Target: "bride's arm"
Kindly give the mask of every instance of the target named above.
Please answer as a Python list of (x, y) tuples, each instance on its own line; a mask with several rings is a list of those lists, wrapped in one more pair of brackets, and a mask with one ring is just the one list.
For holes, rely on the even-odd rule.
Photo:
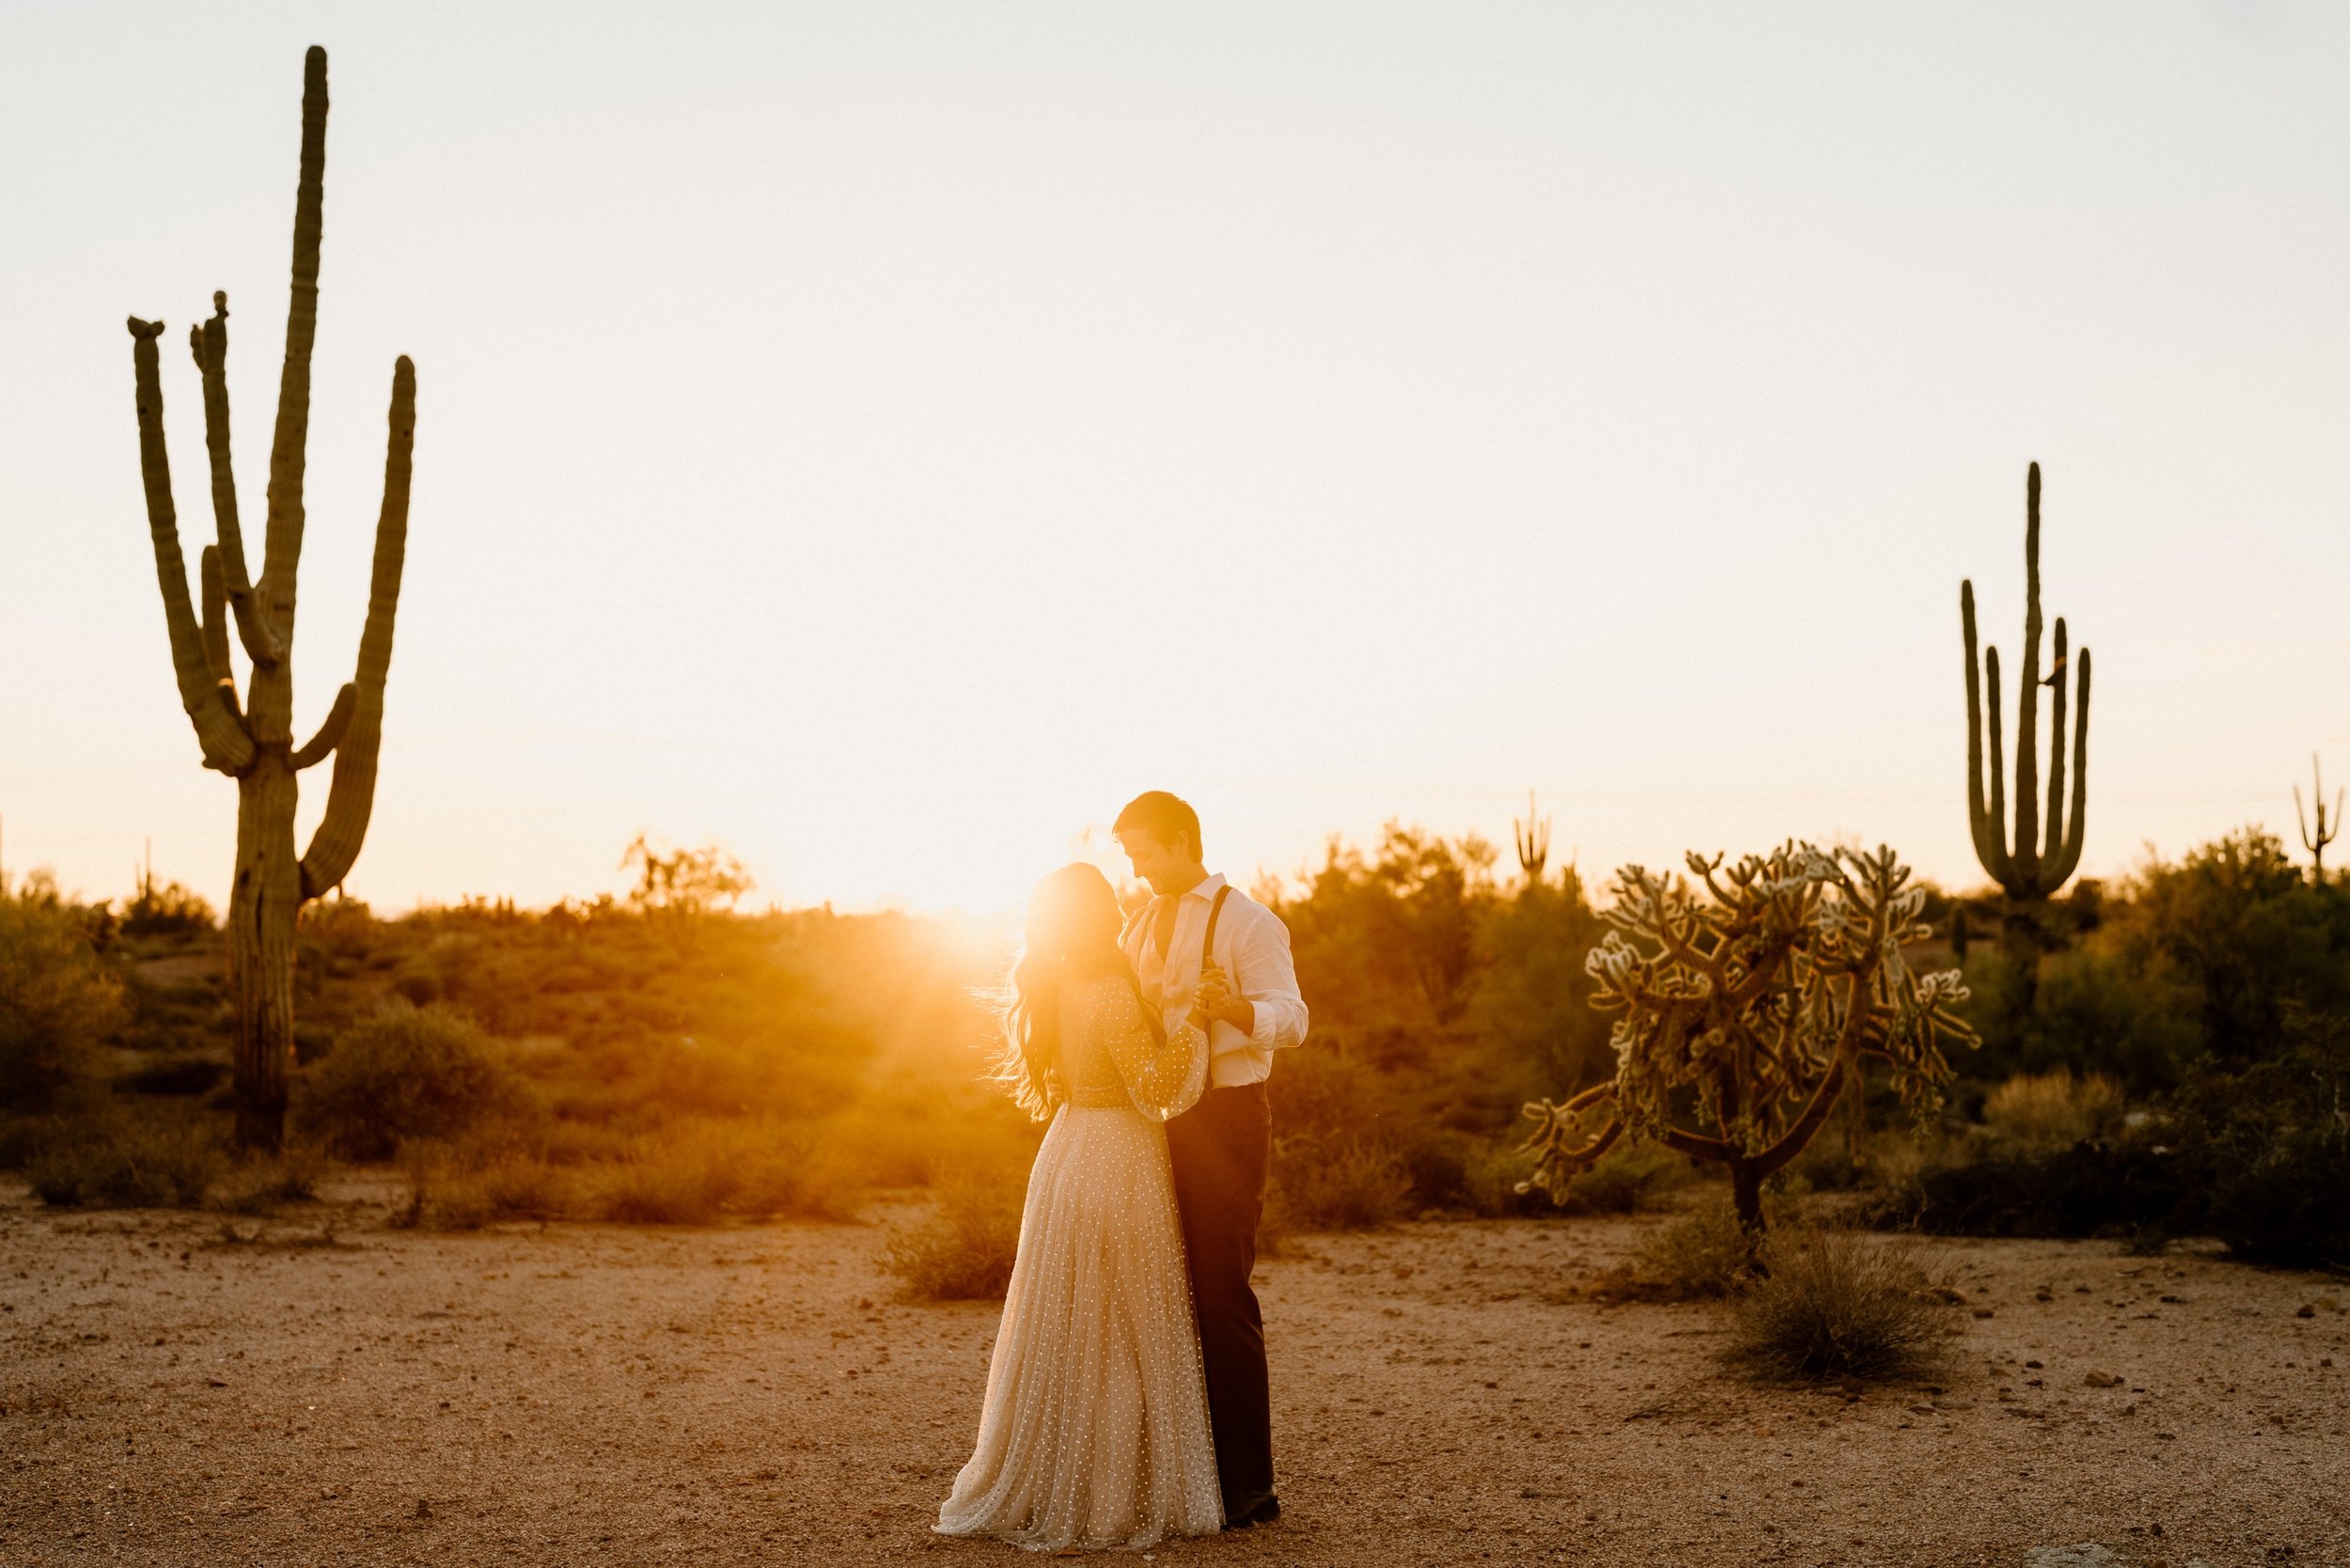
[(1197, 1008), (1161, 1042), (1154, 1039), (1140, 1001), (1131, 987), (1119, 980), (1096, 980), (1091, 1016), (1135, 1104), (1145, 1113), (1163, 1122), (1189, 1108), (1204, 1093), (1208, 1062), (1205, 1015)]

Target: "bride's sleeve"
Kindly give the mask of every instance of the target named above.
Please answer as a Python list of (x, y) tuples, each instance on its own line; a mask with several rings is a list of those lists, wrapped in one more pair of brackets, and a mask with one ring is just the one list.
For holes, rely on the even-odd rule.
[(1192, 1106), (1204, 1092), (1208, 1064), (1207, 1040), (1188, 1020), (1178, 1025), (1162, 1043), (1154, 1039), (1141, 1003), (1131, 987), (1117, 980), (1097, 980), (1093, 1011), (1096, 1026), (1135, 1104), (1145, 1114), (1164, 1122)]

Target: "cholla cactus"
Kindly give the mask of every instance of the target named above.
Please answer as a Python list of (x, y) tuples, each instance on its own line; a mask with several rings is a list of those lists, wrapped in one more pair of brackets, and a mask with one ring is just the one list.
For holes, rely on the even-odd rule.
[(1686, 862), (1703, 888), (1631, 865), (1619, 871), (1606, 918), (1614, 928), (1586, 962), (1598, 985), (1592, 1006), (1623, 1013), (1612, 1029), (1617, 1076), (1559, 1104), (1545, 1099), (1524, 1107), (1536, 1128), (1524, 1147), (1537, 1161), (1525, 1191), (1538, 1186), (1561, 1201), (1571, 1182), (1628, 1135), (1729, 1168), (1739, 1219), (1752, 1234), (1762, 1231), (1761, 1184), (1806, 1147), (1869, 1058), (1886, 1062), (1903, 1100), (1922, 1113), (1936, 1107), (1951, 1074), (1944, 1048), (1976, 1041), (1954, 1009), (1967, 995), (1958, 970), (1919, 973), (1907, 966), (1902, 948), (1928, 934), (1919, 918), (1925, 896), (1888, 847), (1869, 855), (1791, 842), (1764, 856), (1748, 855), (1731, 867), (1693, 854)]
[(2304, 845), (2312, 855), (2314, 882), (2324, 884), (2323, 853), (2338, 835), (2342, 809), (2342, 793), (2339, 791), (2330, 818), (2322, 792), (2322, 777), (2317, 756), (2313, 753), (2312, 760), (2315, 826), (2312, 830), (2305, 814), (2297, 785), (2294, 787), (2297, 821)]
[[(228, 964), (239, 1020), (234, 1062), (237, 1140), (247, 1147), (274, 1147), (281, 1140), (292, 1038), (294, 922), (301, 904), (340, 885), (358, 855), (372, 809), (384, 690), (404, 557), (415, 416), (415, 368), (404, 355), (394, 365), (384, 486), (354, 681), (342, 686), (318, 732), (298, 747), (291, 729), (296, 577), (306, 519), (304, 494), (312, 346), (316, 331), (327, 90), (325, 52), (312, 47), (306, 59), (290, 314), (269, 480), (262, 572), (249, 577), (229, 452), (227, 296), (214, 293), (214, 316), (192, 329), (189, 342), (201, 377), (212, 496), (219, 541), (200, 554), (201, 621), (192, 608), (168, 468), (157, 342), (163, 324), (132, 319), (137, 425), (147, 510), (179, 692), (208, 767), (237, 779), (240, 795), (235, 874), (227, 926)], [(335, 757), (327, 805), (306, 853), (295, 855), (296, 772)], [(242, 703), (231, 661), (230, 615), (251, 672)]]

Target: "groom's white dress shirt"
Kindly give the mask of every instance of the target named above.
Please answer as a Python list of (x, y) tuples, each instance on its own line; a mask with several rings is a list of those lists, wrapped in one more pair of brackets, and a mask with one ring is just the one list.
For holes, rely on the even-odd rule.
[[(1275, 1051), (1303, 1043), (1309, 1020), (1295, 975), (1287, 927), (1274, 912), (1234, 887), (1226, 901), (1215, 931), (1214, 954), (1235, 994), (1252, 1004), (1255, 1028), (1248, 1032), (1219, 1019), (1209, 1027), (1210, 1081), (1214, 1088), (1237, 1087), (1262, 1082), (1270, 1075)], [(1178, 897), (1174, 932), (1166, 956), (1156, 951), (1152, 937), (1163, 898), (1156, 898), (1130, 923), (1124, 947), (1146, 996), (1159, 1006), (1169, 1030), (1188, 1012), (1202, 966), (1202, 947), (1212, 902), (1228, 879), (1215, 873)]]

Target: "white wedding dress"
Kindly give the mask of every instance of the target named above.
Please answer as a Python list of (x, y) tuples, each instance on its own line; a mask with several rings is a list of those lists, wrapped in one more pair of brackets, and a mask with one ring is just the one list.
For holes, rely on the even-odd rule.
[(1034, 1550), (1151, 1546), (1168, 1534), (1210, 1534), (1221, 1529), (1223, 1513), (1164, 1122), (1199, 1099), (1207, 1074), (1206, 1040), (1188, 1025), (1156, 1046), (1131, 984), (1114, 976), (1069, 986), (1061, 1001), (1059, 1082), (1066, 1092), (1031, 1168), (1016, 1259), (993, 1354), (976, 1449), (941, 1509), (938, 1532), (997, 1536)]

